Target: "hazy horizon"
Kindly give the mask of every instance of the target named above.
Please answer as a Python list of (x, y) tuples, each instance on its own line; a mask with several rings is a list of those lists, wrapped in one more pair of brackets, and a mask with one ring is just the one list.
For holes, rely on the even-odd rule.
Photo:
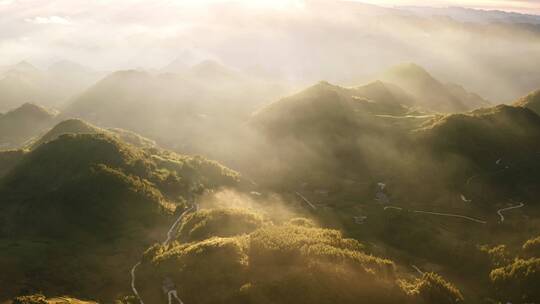
[(391, 304), (540, 303), (540, 121), (540, 14), (540, 2), (529, 0), (376, 0), (354, 1), (313, 0), (0, 0), (0, 261), (0, 304), (141, 304), (145, 303), (226, 304)]
[[(9, 65), (25, 60), (41, 68), (46, 68), (55, 62), (69, 60), (102, 72), (130, 69), (159, 70), (176, 60), (176, 66), (189, 66), (206, 59), (214, 60), (235, 69), (301, 85), (323, 80), (344, 85), (357, 85), (373, 79), (380, 71), (404, 62), (414, 62), (424, 67), (443, 81), (463, 84), (469, 89), (495, 102), (509, 102), (536, 88), (538, 78), (536, 73), (540, 55), (539, 47), (540, 17), (491, 11), (444, 9), (433, 9), (428, 6), (444, 6), (447, 2), (438, 1), (422, 2), (425, 7), (390, 8), (387, 1), (370, 1), (384, 6), (378, 6), (357, 1), (294, 0), (272, 1), (117, 1), (113, 3), (105, 1), (4, 1), (0, 5), (0, 52), (4, 55), (0, 59), (0, 68), (7, 69)], [(528, 1), (462, 1), (455, 3), (464, 6), (500, 9), (521, 7), (533, 9), (539, 6)], [(419, 1), (399, 1), (395, 5), (412, 5)], [(470, 68), (475, 74), (466, 73)]]

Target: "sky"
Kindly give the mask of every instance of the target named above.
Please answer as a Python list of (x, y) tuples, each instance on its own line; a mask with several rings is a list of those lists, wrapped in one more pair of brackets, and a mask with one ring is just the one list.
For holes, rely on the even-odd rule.
[[(449, 81), (466, 82), (491, 99), (504, 100), (527, 91), (538, 85), (540, 78), (530, 77), (540, 70), (540, 25), (525, 27), (495, 23), (483, 24), (486, 15), (507, 18), (507, 14), (448, 10), (465, 19), (420, 17), (416, 18), (401, 18), (407, 10), (386, 9), (379, 6), (419, 5), (433, 7), (463, 6), (470, 8), (495, 9), (540, 14), (540, 0), (368, 0), (356, 1), (309, 0), (0, 0), (0, 73), (23, 59), (43, 70), (57, 61), (72, 61), (103, 72), (125, 69), (140, 68), (157, 71), (178, 58), (188, 66), (211, 58), (236, 69), (255, 71), (268, 75), (309, 82), (324, 79), (332, 82), (355, 83), (380, 70), (401, 62), (416, 62)], [(510, 21), (519, 23), (532, 19), (534, 24), (540, 24), (540, 17), (511, 16)], [(509, 80), (519, 81), (520, 87), (508, 87)]]

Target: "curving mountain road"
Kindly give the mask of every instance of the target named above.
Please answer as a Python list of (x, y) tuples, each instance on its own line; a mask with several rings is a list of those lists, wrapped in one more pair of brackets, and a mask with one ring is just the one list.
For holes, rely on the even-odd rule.
[[(171, 226), (167, 233), (167, 239), (161, 244), (165, 245), (169, 244), (172, 238), (172, 235), (175, 229), (184, 217), (190, 213), (198, 210), (198, 204), (194, 203), (191, 207), (181, 213), (176, 220)], [(138, 299), (140, 304), (145, 304), (140, 296), (136, 287), (136, 271), (137, 267), (141, 264), (140, 260), (139, 262), (135, 264), (132, 268), (130, 272), (131, 276), (131, 288), (133, 293)]]
[(181, 213), (177, 219), (170, 228), (167, 233), (167, 238), (163, 243), (163, 245), (167, 245), (171, 240), (172, 238), (172, 234), (177, 227), (180, 222), (183, 218), (184, 216), (194, 211), (197, 211), (198, 207), (196, 203), (189, 208)]
[[(483, 224), (487, 224), (487, 222), (479, 219), (474, 218), (467, 216), (457, 214), (445, 213), (435, 212), (416, 210), (411, 210), (411, 212), (416, 213), (432, 215), (450, 217), (452, 217), (464, 219), (478, 223)], [(391, 209), (398, 210), (400, 211), (404, 210), (403, 208), (394, 206), (388, 206), (384, 207), (384, 211)]]
[(137, 268), (141, 263), (142, 262), (137, 262), (132, 268), (130, 272), (131, 276), (131, 286), (133, 293), (139, 300), (140, 304), (144, 304), (144, 303), (137, 290), (135, 285), (136, 279), (136, 275), (135, 273)]
[(434, 212), (424, 211), (413, 210), (413, 212), (417, 213), (433, 215), (449, 217), (452, 217), (464, 219), (478, 223), (483, 224), (487, 224), (487, 222), (479, 219), (474, 218), (467, 216), (455, 214), (445, 213)]
[(503, 212), (524, 207), (525, 205), (525, 204), (521, 202), (517, 205), (505, 208), (499, 209), (497, 212), (497, 213), (500, 217), (500, 223), (503, 223), (505, 219), (504, 215), (501, 213)]

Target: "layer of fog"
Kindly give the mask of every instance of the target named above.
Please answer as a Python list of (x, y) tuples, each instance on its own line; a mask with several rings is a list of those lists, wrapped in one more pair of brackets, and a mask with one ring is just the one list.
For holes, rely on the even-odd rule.
[(50, 64), (65, 59), (81, 63), (101, 72), (141, 67), (147, 70), (160, 71), (175, 59), (177, 66), (189, 66), (206, 59), (214, 59), (251, 75), (262, 75), (301, 86), (323, 79), (340, 84), (359, 84), (373, 78), (378, 71), (402, 62), (415, 62), (427, 68), (443, 80), (462, 84), (467, 88), (495, 102), (508, 102), (536, 88), (540, 82), (539, 68), (540, 48), (539, 29), (537, 25), (511, 23), (516, 17), (512, 14), (498, 16), (500, 23), (485, 23), (486, 16), (479, 12), (473, 21), (483, 22), (460, 22), (448, 17), (408, 13), (404, 10), (383, 8), (354, 2), (326, 1), (268, 1), (253, 3), (242, 1), (167, 2), (163, 1), (144, 2), (118, 1), (113, 4), (93, 1), (57, 1), (51, 4), (33, 1), (13, 1), (0, 6), (1, 23), (0, 32), (0, 65), (6, 66), (25, 58), (44, 70)]

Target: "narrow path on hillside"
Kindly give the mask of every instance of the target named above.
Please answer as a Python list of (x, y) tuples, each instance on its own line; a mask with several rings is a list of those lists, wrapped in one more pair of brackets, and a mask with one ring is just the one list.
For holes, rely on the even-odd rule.
[(137, 267), (142, 263), (139, 261), (133, 266), (130, 272), (131, 276), (131, 286), (133, 294), (139, 299), (140, 304), (144, 304), (144, 303), (138, 292), (136, 288), (136, 271)]
[[(492, 173), (487, 173), (483, 175), (479, 174), (474, 175), (470, 177), (466, 180), (465, 187), (470, 186), (471, 182), (475, 179), (482, 176), (485, 177), (494, 175), (508, 170), (511, 168), (520, 168), (517, 167), (528, 160), (524, 160), (513, 163), (504, 163), (503, 158), (499, 158), (495, 163), (497, 169), (491, 172)], [(517, 205), (512, 206), (505, 208), (503, 208), (496, 211), (500, 219), (499, 223), (503, 223), (505, 220), (503, 213), (510, 210), (522, 208), (526, 205), (520, 201)]]
[(503, 214), (502, 214), (503, 212), (524, 207), (525, 205), (525, 204), (521, 202), (517, 205), (505, 208), (499, 209), (497, 212), (500, 218), (500, 222), (503, 223), (505, 220), (505, 218)]
[(441, 216), (448, 217), (452, 217), (464, 219), (478, 223), (483, 224), (487, 224), (487, 221), (485, 221), (467, 216), (455, 214), (447, 213), (433, 212), (425, 211), (413, 210), (414, 213), (426, 214), (431, 215)]
[[(435, 212), (418, 210), (410, 210), (410, 212), (422, 214), (433, 215), (447, 217), (451, 217), (464, 219), (478, 223), (483, 224), (487, 224), (487, 222), (479, 219), (463, 215), (448, 213)], [(405, 210), (404, 209), (400, 207), (392, 206), (386, 206), (382, 209), (386, 211), (390, 209), (401, 211)]]
[(417, 267), (417, 266), (413, 264), (413, 265), (410, 266), (415, 270), (422, 276), (424, 275), (424, 272)]
[(301, 198), (312, 210), (316, 210), (317, 209), (315, 205), (311, 203), (308, 199), (298, 192), (295, 192), (295, 194)]
[[(487, 222), (479, 219), (468, 216), (458, 214), (448, 213), (437, 212), (418, 210), (406, 210), (407, 211), (415, 213), (431, 215), (439, 216), (448, 217), (460, 218), (463, 219), (482, 224), (487, 224)], [(405, 210), (405, 209), (401, 207), (389, 205), (388, 206), (384, 206), (383, 210), (386, 211), (391, 209), (401, 211)], [(385, 189), (386, 185), (385, 183), (379, 182), (377, 185), (379, 186), (379, 190), (380, 190), (377, 194), (381, 193), (381, 191)], [(461, 196), (462, 200), (469, 202), (471, 201), (466, 198), (463, 194)]]
[[(174, 232), (178, 225), (186, 215), (198, 210), (198, 204), (194, 202), (191, 207), (182, 212), (171, 226), (167, 233), (167, 238), (161, 245), (165, 245), (169, 244), (172, 239), (173, 232)], [(132, 268), (130, 272), (131, 276), (131, 288), (133, 293), (138, 299), (140, 304), (144, 304), (143, 300), (138, 291), (136, 287), (136, 271), (137, 267), (141, 264), (141, 261), (137, 262)]]

